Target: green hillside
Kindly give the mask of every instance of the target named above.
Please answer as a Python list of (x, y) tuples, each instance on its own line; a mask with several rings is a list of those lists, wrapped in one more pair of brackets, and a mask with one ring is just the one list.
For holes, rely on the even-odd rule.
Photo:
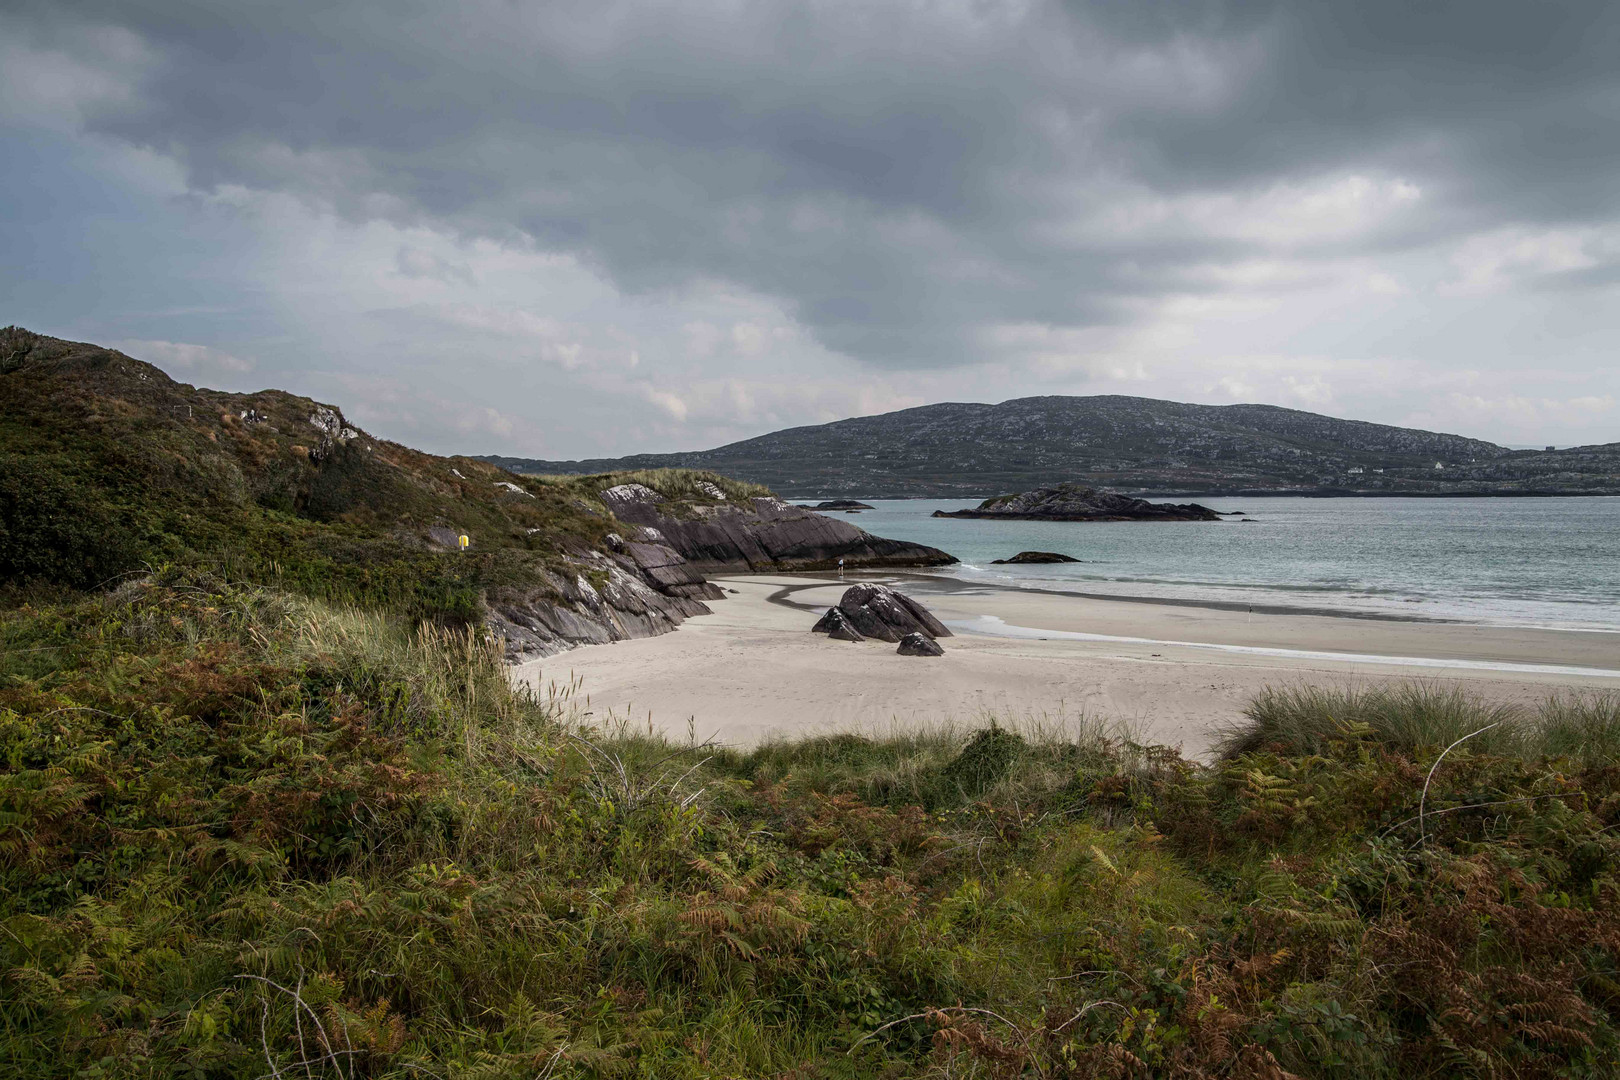
[[(600, 548), (614, 522), (596, 494), (613, 476), (535, 483), (473, 459), (434, 457), (352, 428), (338, 408), (278, 391), (234, 395), (178, 383), (153, 366), (112, 350), (40, 336), (12, 326), (0, 332), (0, 578), (10, 590), (95, 587), (144, 569), (172, 564), (222, 569), (236, 579), (270, 584), (315, 597), (358, 602), (418, 616), (474, 622), (491, 592), (540, 589), (540, 569)], [(688, 474), (670, 472), (641, 477), (679, 501), (707, 500)], [(734, 497), (761, 490), (707, 475)], [(465, 532), (472, 540), (465, 556), (454, 552), (454, 538)]]
[(1312, 494), (1337, 495), (1620, 494), (1620, 443), (1540, 451), (1516, 450), (1461, 436), (1344, 419), (1268, 405), (1213, 406), (1115, 395), (1024, 397), (995, 404), (943, 403), (783, 430), (708, 450), (579, 461), (545, 461), (499, 456), (482, 458), (516, 472), (582, 473), (631, 468), (683, 467), (708, 469), (768, 485), (790, 497), (972, 498), (1074, 482), (1138, 494)]

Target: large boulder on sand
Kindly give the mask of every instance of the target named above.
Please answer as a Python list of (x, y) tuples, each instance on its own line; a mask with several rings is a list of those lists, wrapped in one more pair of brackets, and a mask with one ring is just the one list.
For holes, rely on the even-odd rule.
[(857, 642), (865, 640), (864, 636), (858, 631), (841, 609), (835, 607), (828, 610), (812, 629), (813, 632), (829, 634), (830, 639)]
[(907, 633), (919, 633), (928, 638), (949, 637), (952, 633), (919, 603), (887, 586), (874, 583), (862, 583), (849, 587), (837, 605), (857, 631), (866, 636), (897, 644)]
[(897, 654), (909, 656), (942, 656), (944, 652), (943, 648), (935, 641), (916, 631), (903, 636), (898, 645)]

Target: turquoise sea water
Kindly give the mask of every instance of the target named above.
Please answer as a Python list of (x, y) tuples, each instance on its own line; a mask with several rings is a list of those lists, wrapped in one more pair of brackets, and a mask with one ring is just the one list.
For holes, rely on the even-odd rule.
[[(1494, 624), (1620, 631), (1620, 498), (1367, 499), (1239, 498), (1203, 500), (1217, 510), (1248, 510), (1253, 523), (1061, 523), (934, 519), (931, 512), (975, 506), (977, 500), (874, 500), (876, 509), (844, 518), (875, 534), (937, 546), (960, 558), (961, 565), (936, 572), (968, 582), (1091, 593), (1324, 609), (1347, 612), (1451, 619)], [(1081, 564), (994, 566), (991, 561), (1023, 550), (1057, 551), (1084, 560)]]

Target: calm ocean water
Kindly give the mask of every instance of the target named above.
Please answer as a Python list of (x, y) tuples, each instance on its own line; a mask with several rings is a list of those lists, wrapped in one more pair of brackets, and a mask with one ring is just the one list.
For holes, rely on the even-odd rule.
[[(877, 509), (845, 518), (875, 534), (933, 545), (956, 555), (963, 563), (939, 573), (969, 582), (1116, 595), (1209, 600), (1463, 620), (1493, 624), (1620, 630), (1620, 498), (1366, 499), (1240, 498), (1202, 500), (1216, 509), (1249, 511), (1254, 523), (1052, 523), (933, 519), (932, 512), (976, 505), (976, 500), (874, 500)], [(1023, 550), (1057, 551), (1084, 560), (1081, 564), (994, 566), (991, 561)]]

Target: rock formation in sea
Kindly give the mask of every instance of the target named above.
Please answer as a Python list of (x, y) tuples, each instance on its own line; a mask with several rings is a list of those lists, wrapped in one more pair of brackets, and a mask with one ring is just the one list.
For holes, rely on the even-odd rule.
[(824, 512), (833, 511), (857, 512), (863, 510), (875, 509), (875, 507), (860, 501), (845, 499), (823, 501), (813, 506), (805, 504), (796, 504), (798, 508)]
[(976, 508), (950, 512), (935, 511), (932, 517), (1086, 522), (1139, 521), (1221, 521), (1220, 515), (1210, 508), (1197, 504), (1154, 503), (1141, 499), (1071, 483), (986, 500)]
[(771, 572), (847, 568), (888, 568), (947, 565), (958, 561), (946, 552), (923, 545), (877, 537), (849, 523), (788, 504), (772, 496), (708, 504), (681, 504), (674, 506), (657, 493), (640, 484), (624, 484), (601, 491), (601, 498), (618, 520), (643, 527), (643, 539), (669, 546), (701, 573), (761, 571)]
[(1032, 551), (1022, 551), (1010, 558), (992, 560), (992, 565), (1017, 564), (1038, 564), (1077, 563), (1082, 561), (1070, 556), (1054, 552)]

